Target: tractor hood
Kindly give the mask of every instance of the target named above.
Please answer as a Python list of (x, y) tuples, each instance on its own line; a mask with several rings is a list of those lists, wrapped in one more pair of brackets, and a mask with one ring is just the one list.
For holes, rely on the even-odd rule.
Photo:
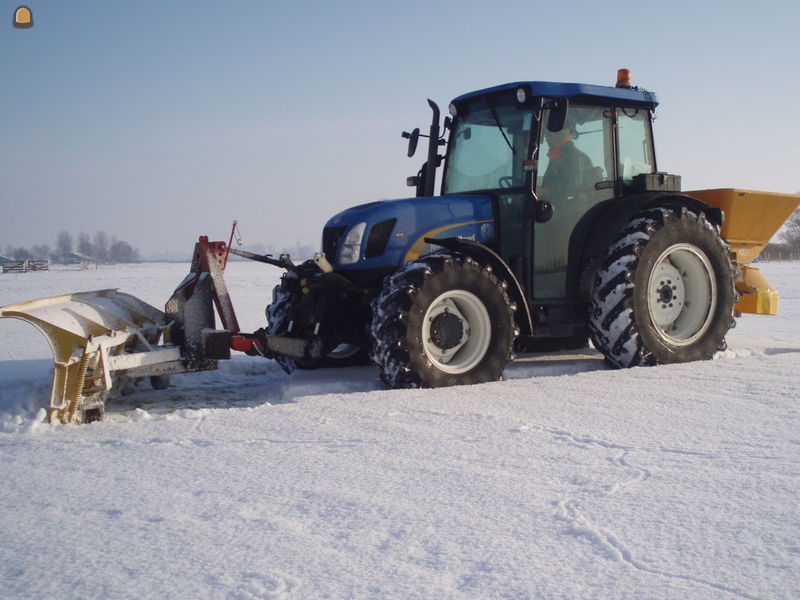
[(491, 197), (478, 195), (453, 195), (449, 196), (419, 197), (396, 200), (373, 202), (349, 208), (330, 219), (324, 228), (322, 246), (327, 257), (337, 270), (351, 270), (393, 268), (435, 250), (438, 246), (426, 244), (425, 238), (461, 237), (484, 243), (494, 238), (495, 232)]

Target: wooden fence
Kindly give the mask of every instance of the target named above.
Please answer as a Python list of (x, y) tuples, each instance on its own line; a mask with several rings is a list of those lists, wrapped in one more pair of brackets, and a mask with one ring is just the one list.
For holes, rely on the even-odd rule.
[(49, 260), (45, 259), (28, 259), (24, 260), (3, 261), (3, 273), (23, 273), (31, 271), (49, 271)]

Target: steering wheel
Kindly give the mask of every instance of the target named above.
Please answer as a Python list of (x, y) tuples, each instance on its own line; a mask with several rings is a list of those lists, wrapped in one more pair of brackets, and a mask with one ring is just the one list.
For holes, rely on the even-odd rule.
[(509, 176), (502, 176), (498, 181), (500, 188), (509, 188), (513, 187), (514, 183), (513, 177)]

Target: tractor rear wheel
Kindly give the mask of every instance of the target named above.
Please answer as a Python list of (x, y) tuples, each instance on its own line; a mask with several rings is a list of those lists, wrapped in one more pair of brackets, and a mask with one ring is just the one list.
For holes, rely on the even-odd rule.
[(498, 280), (489, 268), (483, 268), (472, 259), (460, 254), (436, 253), (412, 262), (386, 280), (380, 294), (373, 302), (373, 317), (371, 331), (373, 346), (372, 358), (378, 367), (382, 381), (392, 388), (439, 387), (499, 380), (508, 361), (512, 359), (512, 346), (515, 336), (514, 315), (515, 307), (506, 294), (504, 283)]
[(727, 245), (721, 238), (717, 227), (700, 214), (684, 208), (658, 208), (645, 211), (636, 216), (620, 234), (610, 250), (595, 279), (589, 325), (595, 347), (605, 355), (606, 361), (615, 367), (676, 363), (709, 359), (718, 351), (725, 348), (725, 335), (735, 323), (732, 315), (737, 296), (734, 286), (734, 268)]

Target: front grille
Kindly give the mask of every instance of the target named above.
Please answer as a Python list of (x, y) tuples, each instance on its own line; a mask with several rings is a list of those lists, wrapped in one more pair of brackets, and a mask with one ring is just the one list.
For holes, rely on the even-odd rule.
[(382, 255), (388, 242), (389, 236), (397, 220), (396, 218), (393, 218), (373, 225), (369, 234), (365, 254), (365, 258), (369, 258), (378, 257)]
[(348, 226), (340, 226), (336, 227), (326, 227), (323, 229), (322, 244), (322, 249), (329, 261), (331, 262), (335, 261), (339, 243), (342, 236), (346, 230)]

